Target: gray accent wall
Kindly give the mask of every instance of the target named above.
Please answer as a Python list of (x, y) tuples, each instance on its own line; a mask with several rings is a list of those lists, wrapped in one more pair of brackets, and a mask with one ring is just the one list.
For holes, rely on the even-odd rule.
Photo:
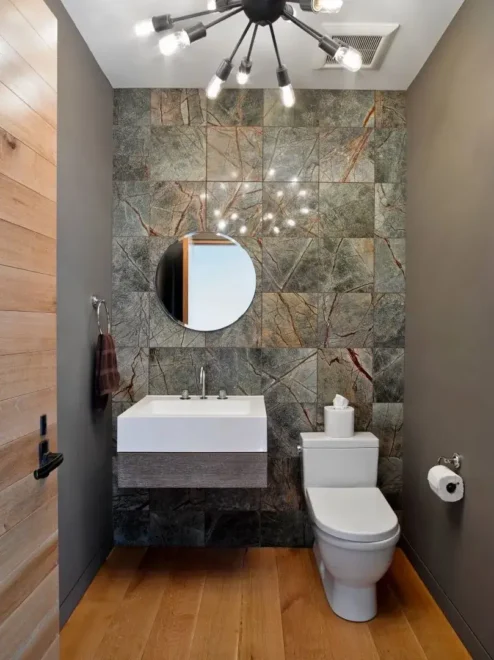
[(95, 414), (92, 409), (91, 397), (94, 350), (97, 333), (94, 312), (90, 303), (90, 295), (95, 292), (111, 300), (112, 116), (113, 90), (59, 0), (49, 0), (48, 4), (59, 20), (58, 219), (58, 415), (59, 449), (64, 453), (65, 461), (59, 473), (60, 595), (62, 625), (67, 619), (112, 547), (111, 486), (111, 407), (103, 414)]
[[(401, 509), (401, 478), (404, 346), (406, 117), (404, 93), (298, 90), (296, 107), (288, 111), (280, 105), (278, 90), (226, 90), (217, 102), (207, 102), (202, 90), (172, 90), (127, 89), (114, 91), (113, 317), (122, 382), (113, 402), (114, 418), (147, 394), (178, 394), (184, 389), (199, 393), (199, 368), (205, 365), (210, 396), (223, 387), (231, 394), (265, 394), (269, 428), (269, 481), (267, 489), (133, 490), (114, 488), (114, 527), (116, 543), (121, 545), (300, 546), (312, 543), (301, 485), (301, 467), (297, 449), (300, 432), (322, 429), (324, 408), (338, 392), (348, 397), (357, 409), (357, 430), (374, 430), (381, 439), (380, 484), (394, 506)], [(167, 318), (153, 291), (154, 271), (165, 248), (187, 232), (205, 228), (235, 236), (250, 254), (257, 270), (258, 288), (252, 307), (236, 324), (222, 331), (207, 334), (185, 330)]]
[[(492, 607), (494, 576), (492, 565), (494, 554), (494, 455), (492, 401), (494, 302), (494, 123), (493, 118), (494, 96), (494, 3), (490, 0), (467, 0), (408, 93), (409, 141), (409, 208), (407, 242), (407, 273), (406, 394), (404, 476), (404, 532), (411, 558), (476, 659), (494, 657), (494, 633)], [(456, 451), (464, 456), (461, 472), (467, 489), (463, 503), (444, 504), (430, 492), (425, 476), (440, 454), (450, 456)]]

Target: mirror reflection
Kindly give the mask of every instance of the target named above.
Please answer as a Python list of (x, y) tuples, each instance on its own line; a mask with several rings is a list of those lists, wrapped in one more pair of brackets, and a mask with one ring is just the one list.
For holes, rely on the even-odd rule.
[(226, 235), (205, 232), (189, 234), (170, 246), (162, 256), (156, 271), (156, 292), (166, 311), (174, 320), (188, 328), (198, 331), (212, 331), (224, 328), (234, 323), (249, 309), (254, 297), (256, 286), (256, 277), (254, 265), (246, 250), (234, 240)]

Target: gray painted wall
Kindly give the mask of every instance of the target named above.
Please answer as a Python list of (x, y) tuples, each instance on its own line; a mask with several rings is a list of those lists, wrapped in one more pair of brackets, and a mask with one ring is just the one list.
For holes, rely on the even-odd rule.
[(111, 411), (96, 416), (91, 409), (91, 388), (94, 346), (97, 335), (94, 312), (90, 304), (91, 293), (98, 293), (110, 300), (111, 294), (112, 123), (113, 90), (59, 0), (48, 0), (48, 4), (59, 19), (59, 66), (58, 295), (58, 405), (59, 445), (66, 458), (59, 475), (60, 581), (61, 623), (65, 622), (112, 546), (111, 475)]
[[(494, 214), (494, 78), (491, 67), (494, 60), (494, 3), (490, 0), (467, 0), (408, 94), (409, 146), (409, 213), (407, 225), (407, 298), (405, 442), (404, 473), (404, 532), (417, 566), (476, 658), (494, 656), (494, 631), (492, 620), (494, 533), (493, 517), (494, 505), (494, 443), (492, 437), (492, 376), (494, 369), (492, 342), (494, 322)], [(466, 483), (466, 496), (462, 504), (446, 505), (432, 495), (426, 481), (427, 471), (440, 454), (449, 455), (456, 451), (464, 455), (462, 474)]]

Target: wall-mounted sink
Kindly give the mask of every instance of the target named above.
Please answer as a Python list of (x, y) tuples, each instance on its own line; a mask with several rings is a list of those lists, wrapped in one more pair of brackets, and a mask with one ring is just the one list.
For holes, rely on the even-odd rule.
[(178, 396), (147, 396), (118, 417), (117, 426), (118, 473), (120, 487), (142, 487), (146, 488), (177, 487), (203, 488), (265, 487), (267, 483), (267, 418), (264, 396), (241, 396), (224, 399), (195, 397), (183, 401)]

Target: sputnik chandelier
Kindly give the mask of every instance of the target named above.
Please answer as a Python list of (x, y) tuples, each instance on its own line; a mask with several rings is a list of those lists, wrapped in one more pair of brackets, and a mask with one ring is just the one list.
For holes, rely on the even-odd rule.
[[(249, 21), (230, 57), (222, 61), (206, 90), (208, 98), (213, 99), (217, 98), (233, 70), (233, 60), (253, 25), (253, 31), (247, 54), (241, 61), (236, 76), (239, 85), (248, 84), (253, 64), (251, 58), (255, 41), (259, 27), (269, 27), (278, 66), (276, 73), (282, 102), (287, 107), (292, 107), (295, 103), (295, 96), (287, 69), (282, 63), (273, 26), (279, 18), (290, 21), (315, 39), (322, 50), (333, 58), (343, 67), (353, 72), (358, 71), (362, 65), (362, 54), (348, 45), (336, 41), (324, 35), (297, 18), (293, 5), (298, 5), (304, 11), (331, 13), (337, 13), (343, 5), (343, 0), (207, 0), (207, 5), (204, 11), (182, 16), (173, 17), (169, 14), (159, 15), (135, 24), (136, 36), (145, 37), (155, 33), (166, 32), (159, 42), (159, 48), (164, 56), (170, 56), (202, 38), (206, 37), (209, 29), (243, 11)], [(200, 22), (177, 31), (172, 31), (176, 23), (216, 13), (225, 14), (208, 23)]]

